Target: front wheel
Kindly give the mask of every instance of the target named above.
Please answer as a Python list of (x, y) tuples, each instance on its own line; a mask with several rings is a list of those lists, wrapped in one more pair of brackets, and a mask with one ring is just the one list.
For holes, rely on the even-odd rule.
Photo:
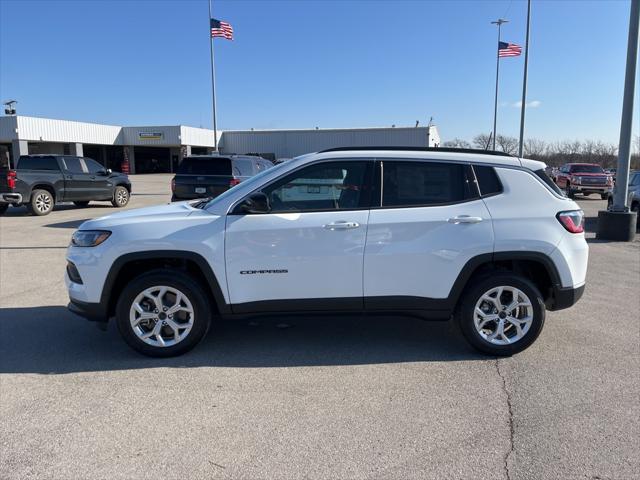
[(0, 204), (0, 215), (2, 215), (6, 212), (8, 208), (8, 204)]
[(155, 357), (168, 357), (182, 354), (192, 349), (207, 333), (211, 317), (211, 309), (206, 295), (200, 286), (188, 275), (178, 270), (163, 269), (149, 272), (138, 277), (126, 286), (119, 298), (116, 308), (116, 318), (118, 329), (128, 345), (142, 354)]
[(607, 200), (609, 196), (606, 192), (605, 194), (600, 194), (602, 200)]
[(123, 207), (127, 205), (130, 197), (129, 192), (125, 187), (121, 186), (117, 186), (114, 191), (114, 195), (111, 203), (115, 207), (119, 208)]
[(42, 216), (47, 215), (53, 210), (54, 204), (54, 200), (53, 196), (49, 191), (41, 189), (37, 189), (32, 192), (31, 200), (27, 205), (28, 211), (34, 215), (38, 216)]
[(536, 340), (543, 328), (545, 317), (545, 307), (544, 300), (538, 289), (530, 280), (514, 274), (504, 273), (484, 278), (471, 287), (464, 296), (456, 313), (458, 322), (464, 336), (471, 345), (478, 350), (489, 355), (508, 356), (522, 351), (527, 348)]

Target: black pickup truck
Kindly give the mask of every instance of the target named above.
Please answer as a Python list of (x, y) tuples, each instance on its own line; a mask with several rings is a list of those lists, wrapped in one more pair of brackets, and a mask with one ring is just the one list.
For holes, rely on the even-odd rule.
[(0, 215), (6, 212), (9, 205), (17, 206), (25, 205), (32, 214), (40, 216), (49, 214), (56, 203), (71, 202), (80, 207), (86, 207), (90, 201), (110, 201), (114, 207), (124, 207), (128, 203), (131, 192), (131, 183), (126, 175), (106, 169), (92, 158), (64, 155), (27, 155), (20, 157), (14, 170), (6, 169), (0, 172)]

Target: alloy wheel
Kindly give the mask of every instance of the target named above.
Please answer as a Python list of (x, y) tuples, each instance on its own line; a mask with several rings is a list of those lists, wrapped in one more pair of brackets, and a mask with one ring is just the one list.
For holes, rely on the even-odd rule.
[(168, 347), (178, 344), (188, 336), (194, 324), (194, 311), (192, 303), (184, 293), (173, 287), (160, 285), (148, 288), (138, 294), (132, 303), (130, 309), (129, 317), (131, 328), (138, 338), (147, 344), (156, 347)]
[(52, 200), (51, 196), (45, 193), (41, 193), (36, 196), (35, 202), (35, 206), (38, 211), (42, 213), (49, 211), (52, 207)]
[(124, 188), (118, 188), (116, 192), (116, 202), (120, 205), (124, 205), (127, 203), (128, 197), (128, 193), (126, 189)]
[(474, 311), (474, 325), (478, 334), (486, 341), (495, 345), (509, 345), (521, 340), (528, 332), (534, 319), (533, 307), (529, 298), (523, 291), (511, 286), (497, 286), (484, 293), (476, 303)]

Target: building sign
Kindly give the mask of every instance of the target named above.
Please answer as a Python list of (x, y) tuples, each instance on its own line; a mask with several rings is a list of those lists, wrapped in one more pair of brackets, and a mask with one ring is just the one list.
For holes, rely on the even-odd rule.
[(138, 132), (138, 136), (140, 140), (162, 140), (163, 136), (163, 132)]

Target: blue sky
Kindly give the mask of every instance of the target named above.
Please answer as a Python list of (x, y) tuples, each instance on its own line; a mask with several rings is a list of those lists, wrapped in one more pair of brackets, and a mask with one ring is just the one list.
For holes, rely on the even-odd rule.
[[(235, 30), (235, 41), (215, 40), (219, 129), (353, 127), (426, 124), (432, 115), (444, 139), (468, 138), (492, 128), (496, 32), (490, 21), (503, 16), (511, 21), (503, 27), (503, 40), (524, 44), (526, 3), (520, 0), (462, 1), (214, 0), (214, 17), (230, 22)], [(211, 127), (207, 0), (104, 1), (0, 0), (0, 99), (16, 98), (20, 114), (127, 125), (176, 124)], [(629, 0), (575, 1), (533, 0), (528, 102), (535, 102), (527, 111), (527, 136), (548, 140), (593, 138), (618, 143), (629, 11)], [(498, 133), (518, 135), (519, 109), (514, 106), (520, 99), (523, 57), (502, 59)]]

